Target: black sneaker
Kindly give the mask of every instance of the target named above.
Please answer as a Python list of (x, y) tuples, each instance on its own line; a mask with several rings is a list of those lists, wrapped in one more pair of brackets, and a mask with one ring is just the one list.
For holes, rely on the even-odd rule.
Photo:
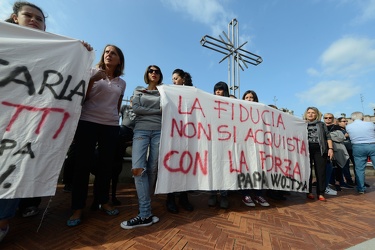
[(121, 227), (124, 229), (132, 229), (138, 227), (142, 227), (149, 226), (153, 224), (153, 221), (152, 216), (151, 216), (147, 218), (142, 218), (138, 216), (134, 218), (129, 220), (130, 221), (124, 221), (121, 223)]

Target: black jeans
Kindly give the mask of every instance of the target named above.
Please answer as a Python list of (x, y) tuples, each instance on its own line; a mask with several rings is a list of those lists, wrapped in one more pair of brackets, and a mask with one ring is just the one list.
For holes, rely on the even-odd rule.
[(99, 124), (80, 120), (77, 129), (74, 140), (76, 144), (76, 160), (74, 166), (74, 170), (72, 196), (72, 210), (81, 209), (85, 208), (88, 192), (88, 188), (90, 169), (94, 164), (96, 146), (98, 146), (97, 170), (95, 178), (95, 200), (100, 204), (108, 204), (110, 183), (111, 176), (116, 147), (116, 143), (119, 132), (119, 126), (112, 126)]
[(317, 183), (316, 191), (317, 195), (324, 195), (326, 186), (325, 184), (326, 180), (326, 171), (327, 155), (325, 152), (322, 156), (321, 153), (320, 148), (318, 144), (309, 144), (310, 162), (310, 170), (309, 189), (309, 193), (312, 193), (312, 167), (313, 167), (311, 163), (313, 163), (315, 172), (315, 175)]
[(76, 146), (74, 141), (73, 141), (69, 148), (68, 152), (63, 164), (63, 183), (66, 184), (72, 184), (73, 180), (75, 159), (76, 154), (76, 150), (75, 148)]

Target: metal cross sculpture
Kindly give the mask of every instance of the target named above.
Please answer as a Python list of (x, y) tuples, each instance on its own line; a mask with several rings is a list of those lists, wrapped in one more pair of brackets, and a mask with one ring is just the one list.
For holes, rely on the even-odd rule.
[(242, 48), (247, 42), (246, 40), (242, 45), (238, 46), (239, 42), (238, 22), (236, 19), (232, 19), (228, 26), (228, 31), (229, 37), (223, 30), (223, 34), (227, 40), (227, 43), (219, 34), (219, 39), (214, 38), (210, 36), (206, 35), (200, 41), (201, 45), (225, 55), (219, 63), (220, 63), (229, 57), (228, 64), (228, 81), (231, 93), (238, 98), (240, 98), (240, 86), (239, 67), (244, 72), (244, 67), (248, 68), (247, 64), (251, 64), (256, 66), (263, 61), (261, 57)]

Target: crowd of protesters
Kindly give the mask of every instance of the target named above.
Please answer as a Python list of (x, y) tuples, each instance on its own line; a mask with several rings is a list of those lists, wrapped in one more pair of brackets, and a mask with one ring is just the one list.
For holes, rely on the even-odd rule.
[[(116, 197), (117, 185), (122, 168), (125, 147), (132, 146), (132, 173), (138, 198), (138, 215), (121, 222), (121, 227), (125, 229), (148, 226), (158, 222), (159, 218), (153, 214), (151, 205), (157, 177), (159, 148), (162, 126), (162, 112), (158, 88), (163, 82), (163, 73), (158, 65), (147, 65), (143, 78), (146, 86), (137, 87), (133, 92), (130, 105), (121, 105), (127, 83), (121, 78), (125, 69), (125, 58), (121, 49), (115, 45), (110, 44), (105, 46), (99, 62), (91, 71), (89, 84), (75, 136), (64, 164), (64, 191), (71, 193), (71, 205), (72, 213), (66, 223), (70, 228), (81, 224), (88, 194), (90, 173), (95, 175), (92, 210), (99, 209), (111, 217), (119, 214), (117, 207), (122, 202)], [(365, 181), (365, 167), (369, 157), (375, 167), (375, 123), (364, 121), (363, 112), (354, 112), (351, 116), (353, 122), (349, 124), (346, 117), (336, 117), (331, 113), (322, 114), (317, 107), (307, 107), (303, 117), (306, 122), (310, 162), (310, 171), (309, 188), (306, 194), (307, 200), (327, 201), (326, 195), (335, 195), (343, 189), (356, 189), (359, 194), (364, 194), (368, 185)], [(15, 215), (18, 208), (24, 217), (36, 215), (39, 210), (40, 196), (20, 199), (0, 199), (0, 242), (9, 230), (9, 219)], [(12, 13), (7, 22), (42, 30), (46, 29), (44, 12), (39, 7), (27, 2), (16, 2)], [(253, 207), (257, 204), (264, 206), (270, 206), (265, 197), (278, 200), (286, 200), (286, 192), (258, 189), (254, 190), (241, 190), (242, 202), (249, 207)], [(188, 191), (166, 194), (166, 209), (173, 214), (180, 212), (175, 198), (179, 199), (178, 203), (184, 210), (193, 211), (195, 206), (189, 202)], [(208, 194), (208, 206), (218, 206), (222, 209), (229, 209), (229, 190), (215, 190)], [(171, 73), (173, 85), (193, 86), (191, 74), (181, 69), (176, 69)], [(231, 97), (228, 85), (221, 81), (213, 86), (213, 95)], [(259, 102), (256, 92), (248, 89), (241, 100), (253, 102)], [(88, 51), (92, 50), (90, 45), (83, 42)], [(109, 196), (112, 185), (112, 197)]]

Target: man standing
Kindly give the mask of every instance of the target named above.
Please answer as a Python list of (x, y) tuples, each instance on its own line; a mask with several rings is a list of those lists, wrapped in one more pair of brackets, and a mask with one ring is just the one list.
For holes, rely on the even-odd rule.
[(352, 145), (353, 153), (355, 164), (356, 176), (357, 190), (360, 194), (364, 194), (366, 188), (365, 185), (365, 173), (366, 163), (369, 156), (375, 168), (375, 124), (371, 122), (367, 122), (363, 121), (363, 112), (355, 112), (350, 116), (354, 122), (347, 125), (346, 129), (350, 136)]

